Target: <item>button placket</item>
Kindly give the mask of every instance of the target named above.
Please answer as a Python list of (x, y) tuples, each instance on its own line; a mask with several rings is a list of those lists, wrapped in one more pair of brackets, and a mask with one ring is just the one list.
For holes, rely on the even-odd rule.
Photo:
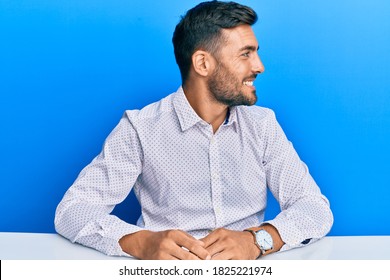
[(215, 217), (215, 228), (221, 227), (223, 225), (222, 220), (223, 220), (221, 208), (222, 196), (222, 189), (220, 175), (220, 164), (219, 153), (218, 142), (215, 135), (212, 135), (210, 139), (209, 157), (210, 165), (210, 173), (211, 187), (213, 206)]

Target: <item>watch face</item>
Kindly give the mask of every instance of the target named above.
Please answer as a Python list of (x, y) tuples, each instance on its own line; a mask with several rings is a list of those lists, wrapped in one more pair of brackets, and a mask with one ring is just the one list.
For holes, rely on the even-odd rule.
[(269, 250), (273, 248), (273, 241), (272, 237), (267, 231), (263, 230), (260, 230), (256, 232), (256, 240), (260, 247), (265, 251)]

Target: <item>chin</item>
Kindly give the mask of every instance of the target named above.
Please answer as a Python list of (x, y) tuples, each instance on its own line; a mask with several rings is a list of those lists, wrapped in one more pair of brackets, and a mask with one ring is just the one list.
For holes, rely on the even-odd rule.
[(248, 106), (252, 106), (253, 105), (257, 102), (257, 98), (256, 91), (254, 90), (251, 95), (247, 100)]

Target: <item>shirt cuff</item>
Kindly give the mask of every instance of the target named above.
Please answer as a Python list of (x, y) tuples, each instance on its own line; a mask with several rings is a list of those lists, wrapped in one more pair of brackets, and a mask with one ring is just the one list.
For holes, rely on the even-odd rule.
[(300, 232), (296, 227), (294, 223), (285, 219), (279, 215), (275, 219), (263, 222), (262, 225), (267, 224), (274, 226), (277, 230), (282, 240), (285, 244), (281, 248), (279, 251), (284, 251), (308, 245), (318, 239), (314, 238), (305, 238), (303, 233)]
[(127, 223), (114, 216), (110, 216), (115, 219), (110, 220), (108, 225), (105, 220), (100, 224), (101, 230), (97, 233), (102, 237), (102, 241), (98, 249), (102, 251), (106, 254), (112, 256), (121, 256), (132, 257), (132, 256), (123, 251), (119, 243), (119, 241), (123, 236), (137, 232), (144, 229), (143, 228)]

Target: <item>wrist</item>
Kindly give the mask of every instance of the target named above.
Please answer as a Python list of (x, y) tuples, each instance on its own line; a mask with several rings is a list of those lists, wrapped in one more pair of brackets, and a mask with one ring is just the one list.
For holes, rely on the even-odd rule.
[(123, 251), (132, 256), (138, 258), (142, 258), (143, 247), (145, 246), (141, 245), (145, 242), (152, 233), (152, 232), (145, 230), (140, 230), (142, 231), (135, 232), (124, 236), (119, 240), (119, 244)]
[(262, 227), (258, 227), (260, 228), (252, 228), (244, 230), (247, 231), (252, 234), (255, 245), (259, 248), (260, 252), (261, 253), (257, 256), (260, 257), (261, 255), (265, 255), (271, 252), (273, 252), (274, 248), (274, 242), (273, 235), (264, 228)]
[(250, 230), (244, 230), (245, 233), (247, 233), (249, 243), (251, 244), (250, 247), (250, 251), (249, 249), (250, 255), (250, 259), (254, 259), (254, 260), (259, 258), (262, 254), (262, 253), (261, 249), (256, 242), (255, 236), (253, 234)]
[(268, 223), (266, 223), (258, 227), (254, 227), (247, 229), (247, 230), (256, 232), (261, 230), (265, 230), (270, 236), (271, 234), (272, 242), (272, 249), (266, 250), (262, 250), (262, 255), (266, 255), (273, 252), (279, 251), (284, 244), (285, 244), (280, 235), (277, 229), (272, 225)]

